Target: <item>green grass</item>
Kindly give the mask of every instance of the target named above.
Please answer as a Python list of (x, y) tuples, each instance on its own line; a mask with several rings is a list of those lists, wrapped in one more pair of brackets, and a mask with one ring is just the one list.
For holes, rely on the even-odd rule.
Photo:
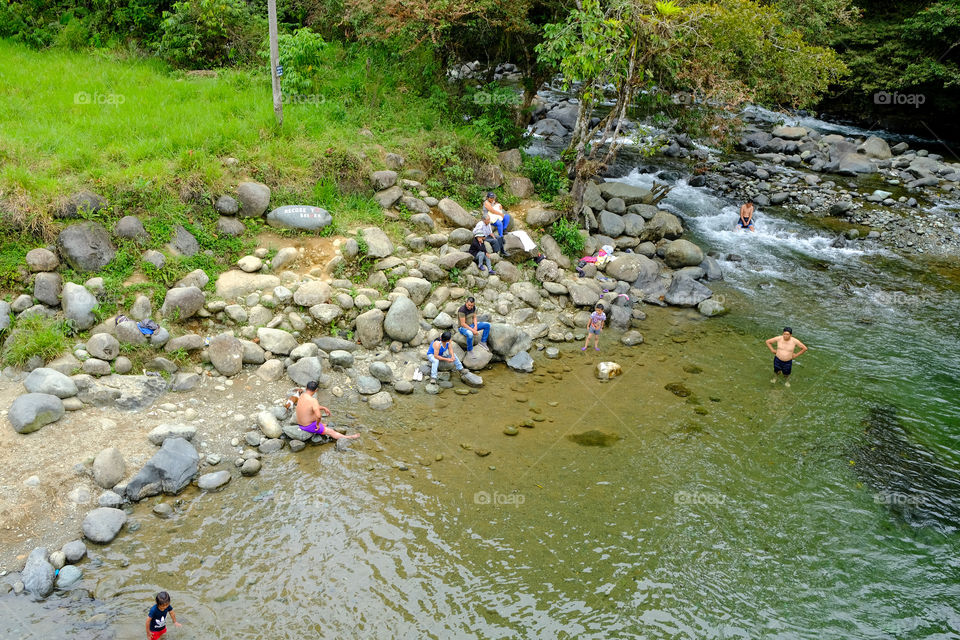
[(63, 321), (36, 315), (17, 320), (10, 334), (12, 339), (6, 340), (3, 361), (7, 364), (17, 366), (24, 365), (32, 356), (40, 356), (45, 362), (57, 357), (67, 350), (68, 346), (67, 329)]

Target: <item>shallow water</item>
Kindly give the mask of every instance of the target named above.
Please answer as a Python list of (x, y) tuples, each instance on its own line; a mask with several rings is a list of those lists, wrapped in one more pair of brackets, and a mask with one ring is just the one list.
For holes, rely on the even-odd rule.
[[(757, 234), (732, 231), (736, 209), (680, 182), (664, 204), (684, 216), (696, 241), (744, 260), (723, 263), (726, 279), (714, 287), (732, 313), (709, 321), (690, 311), (648, 308), (644, 345), (627, 350), (608, 331), (600, 355), (565, 346), (559, 360), (538, 359), (535, 375), (516, 374), (499, 368), (485, 373), (486, 387), (477, 394), (403, 397), (388, 415), (345, 406), (367, 430), (358, 445), (344, 454), (325, 446), (271, 456), (256, 479), (236, 479), (218, 496), (190, 490), (172, 520), (154, 519), (151, 500), (137, 507), (133, 519), (143, 527), (92, 553), (103, 566), (86, 561), (83, 585), (103, 600), (54, 598), (41, 606), (13, 597), (0, 598), (7, 636), (125, 638), (140, 634), (151, 595), (162, 588), (172, 592), (183, 638), (418, 637), (537, 638), (943, 638), (960, 636), (960, 536), (951, 522), (958, 510), (960, 413), (954, 360), (960, 304), (956, 282), (863, 243), (852, 249), (833, 249), (830, 238), (793, 221), (760, 214)], [(795, 364), (792, 388), (770, 385), (771, 355), (762, 343), (788, 323), (811, 349)], [(596, 381), (592, 367), (603, 358), (620, 362), (624, 375), (609, 382)], [(897, 426), (871, 430), (878, 409), (893, 408)], [(665, 387), (680, 384), (690, 395), (677, 395)], [(913, 518), (917, 505), (936, 517)], [(634, 174), (623, 180), (641, 184), (650, 177)], [(507, 425), (519, 426), (515, 437), (502, 433)]]

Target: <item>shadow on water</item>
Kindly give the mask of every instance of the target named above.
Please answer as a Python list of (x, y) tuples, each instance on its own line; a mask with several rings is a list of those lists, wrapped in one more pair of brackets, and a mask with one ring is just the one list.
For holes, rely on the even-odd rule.
[(863, 436), (850, 453), (860, 479), (876, 492), (874, 500), (889, 507), (891, 512), (912, 526), (921, 527), (932, 527), (944, 533), (955, 533), (960, 527), (960, 473), (943, 465), (934, 454), (914, 442), (902, 425), (895, 407), (887, 405), (872, 408), (863, 421)]

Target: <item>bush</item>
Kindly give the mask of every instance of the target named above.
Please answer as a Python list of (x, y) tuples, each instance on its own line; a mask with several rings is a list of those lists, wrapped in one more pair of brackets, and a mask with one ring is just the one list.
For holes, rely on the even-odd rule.
[(263, 35), (262, 21), (255, 20), (250, 14), (243, 0), (194, 0), (175, 3), (171, 12), (164, 12), (161, 27), (163, 33), (159, 48), (162, 56), (176, 66), (187, 68), (202, 68), (249, 61)]
[(524, 156), (523, 169), (525, 174), (534, 183), (536, 190), (541, 196), (550, 197), (556, 196), (569, 185), (564, 163), (560, 161), (551, 161), (546, 158), (538, 156)]
[(565, 255), (574, 260), (579, 260), (583, 255), (585, 242), (583, 236), (575, 223), (565, 218), (560, 218), (551, 226), (551, 235), (557, 242)]
[[(323, 67), (322, 58), (326, 43), (320, 35), (307, 28), (297, 29), (293, 34), (283, 34), (278, 37), (279, 61), (283, 68), (282, 83), (284, 94), (299, 95), (316, 94), (320, 71)], [(267, 60), (269, 69), (270, 52), (268, 48), (260, 51), (261, 57)]]
[(11, 337), (7, 339), (3, 357), (4, 362), (10, 365), (19, 366), (25, 364), (32, 356), (40, 356), (45, 362), (57, 357), (62, 353), (67, 350), (68, 346), (65, 323), (61, 320), (57, 320), (39, 315), (35, 315), (19, 319), (12, 330)]

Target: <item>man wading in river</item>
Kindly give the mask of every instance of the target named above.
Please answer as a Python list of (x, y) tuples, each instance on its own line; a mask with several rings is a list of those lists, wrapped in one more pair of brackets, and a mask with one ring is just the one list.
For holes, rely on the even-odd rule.
[(327, 436), (334, 439), (353, 439), (358, 438), (360, 434), (346, 435), (342, 434), (320, 422), (325, 412), (328, 416), (332, 414), (329, 409), (320, 405), (314, 396), (318, 386), (317, 382), (311, 381), (306, 386), (305, 390), (301, 393), (296, 406), (297, 421), (301, 430), (314, 434)]
[[(783, 374), (785, 381), (785, 386), (790, 388), (789, 376), (791, 375), (792, 361), (808, 350), (804, 344), (792, 336), (792, 329), (789, 327), (785, 327), (781, 336), (774, 337), (766, 340), (766, 344), (771, 352), (775, 354), (774, 363), (774, 376), (770, 382), (776, 384), (778, 375)], [(798, 347), (800, 352), (795, 352)], [(776, 349), (773, 343), (777, 343)]]

